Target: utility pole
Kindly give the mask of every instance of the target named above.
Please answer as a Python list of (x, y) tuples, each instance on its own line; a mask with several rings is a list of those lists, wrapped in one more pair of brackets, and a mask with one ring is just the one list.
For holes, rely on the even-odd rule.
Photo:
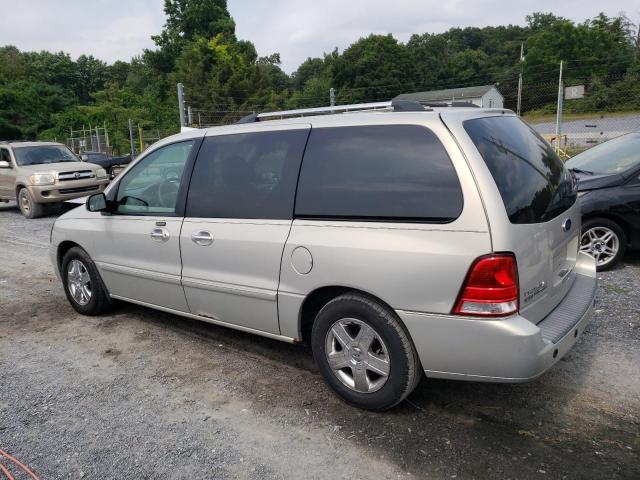
[(520, 70), (518, 83), (517, 102), (517, 115), (520, 116), (521, 114), (521, 101), (522, 97), (523, 77), (523, 73), (524, 51), (524, 43), (521, 43), (520, 62)]
[(142, 153), (144, 150), (143, 136), (143, 132), (142, 127), (138, 126), (139, 139), (140, 145), (140, 152)]
[(94, 140), (92, 130), (90, 123), (88, 129), (91, 147), (91, 151), (95, 151)]
[(637, 29), (635, 43), (635, 53), (634, 55), (637, 60), (640, 54), (640, 20), (637, 25)]
[(100, 139), (99, 127), (97, 125), (95, 128), (96, 133), (97, 151), (102, 152), (101, 144)]
[(133, 128), (132, 121), (129, 117), (128, 122), (130, 138), (130, 145), (131, 159), (135, 158), (135, 153), (133, 135)]
[(558, 88), (558, 101), (557, 106), (556, 129), (555, 133), (556, 141), (556, 153), (559, 154), (560, 152), (560, 146), (561, 124), (562, 120), (563, 98), (563, 61), (561, 60), (560, 64), (560, 68)]
[(331, 107), (335, 106), (335, 90), (332, 86), (330, 89), (330, 105)]
[(179, 108), (180, 120), (180, 126), (182, 127), (186, 126), (185, 112), (184, 91), (184, 86), (182, 83), (178, 83), (177, 86), (178, 104)]
[(193, 124), (193, 120), (192, 109), (190, 105), (187, 108), (188, 115), (187, 113), (188, 119), (188, 125), (190, 128)]
[(110, 145), (108, 132), (106, 126), (106, 120), (105, 122), (104, 120), (103, 125), (105, 140), (106, 153), (110, 153), (109, 150)]

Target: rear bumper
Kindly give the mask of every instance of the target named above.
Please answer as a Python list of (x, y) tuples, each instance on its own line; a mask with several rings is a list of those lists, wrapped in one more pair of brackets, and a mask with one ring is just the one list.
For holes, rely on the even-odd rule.
[(445, 315), (398, 311), (412, 338), (427, 377), (494, 382), (525, 382), (540, 376), (557, 362), (571, 349), (591, 319), (595, 298), (597, 283), (594, 259), (581, 252), (576, 267), (576, 274), (573, 285), (561, 303), (537, 325), (518, 315), (501, 320), (486, 320)]

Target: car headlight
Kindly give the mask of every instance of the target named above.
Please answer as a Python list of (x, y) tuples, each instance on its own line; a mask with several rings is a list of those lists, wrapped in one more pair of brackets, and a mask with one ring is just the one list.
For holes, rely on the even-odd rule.
[(97, 179), (107, 178), (107, 174), (106, 170), (102, 168), (98, 168), (95, 172), (96, 176)]
[(53, 174), (45, 173), (36, 173), (30, 176), (30, 183), (35, 186), (52, 185), (55, 183), (55, 177)]

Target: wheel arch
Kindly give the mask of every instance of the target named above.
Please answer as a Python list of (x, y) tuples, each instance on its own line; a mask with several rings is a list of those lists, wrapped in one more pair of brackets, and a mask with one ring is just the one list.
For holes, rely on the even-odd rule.
[[(324, 305), (333, 299), (345, 293), (351, 293), (360, 295), (378, 303), (385, 307), (395, 314), (395, 310), (386, 302), (379, 297), (366, 291), (351, 287), (339, 285), (330, 285), (317, 288), (308, 294), (305, 298), (300, 309), (299, 318), (299, 326), (300, 338), (303, 343), (310, 345), (311, 333), (314, 322), (317, 315)], [(396, 315), (397, 319), (408, 333), (408, 331), (400, 318)]]
[(69, 240), (65, 240), (60, 243), (57, 248), (56, 260), (58, 268), (61, 272), (62, 262), (63, 258), (70, 249), (74, 247), (84, 248), (77, 243)]

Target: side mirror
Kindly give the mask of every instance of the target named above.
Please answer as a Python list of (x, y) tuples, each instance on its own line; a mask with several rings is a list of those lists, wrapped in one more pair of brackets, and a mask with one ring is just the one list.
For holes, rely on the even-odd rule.
[(6, 161), (0, 161), (0, 168), (12, 168), (10, 162)]
[(91, 212), (102, 212), (107, 211), (107, 201), (106, 196), (102, 193), (98, 193), (88, 197), (86, 203), (86, 209)]

